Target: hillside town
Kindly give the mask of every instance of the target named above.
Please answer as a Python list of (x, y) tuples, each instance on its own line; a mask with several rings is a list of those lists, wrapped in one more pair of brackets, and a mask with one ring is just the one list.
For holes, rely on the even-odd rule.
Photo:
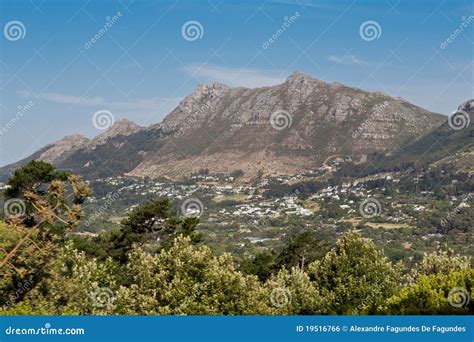
[[(86, 210), (91, 218), (80, 228), (88, 234), (94, 234), (119, 226), (122, 219), (140, 203), (156, 198), (168, 198), (173, 204), (178, 215), (199, 217), (198, 231), (203, 232), (209, 244), (219, 245), (223, 250), (247, 256), (263, 250), (270, 250), (281, 243), (289, 233), (306, 230), (317, 231), (325, 238), (334, 239), (349, 228), (361, 230), (387, 246), (392, 246), (401, 257), (436, 249), (442, 244), (456, 243), (455, 239), (448, 235), (440, 233), (440, 229), (424, 226), (426, 218), (436, 212), (438, 204), (433, 191), (419, 191), (417, 196), (405, 194), (399, 189), (407, 180), (402, 173), (385, 173), (331, 185), (327, 183), (315, 183), (321, 176), (321, 169), (316, 172), (271, 178), (267, 177), (250, 181), (226, 175), (199, 174), (178, 182), (152, 180), (145, 178), (111, 177), (97, 180), (91, 183), (92, 187), (98, 190), (86, 205)], [(450, 195), (448, 204), (454, 208), (471, 209), (470, 198)], [(335, 171), (337, 165), (333, 165), (324, 170), (328, 176)], [(421, 182), (424, 176), (420, 174), (412, 181)], [(469, 246), (463, 245), (463, 249), (468, 253), (473, 253)], [(309, 184), (313, 186), (312, 191), (304, 188)]]

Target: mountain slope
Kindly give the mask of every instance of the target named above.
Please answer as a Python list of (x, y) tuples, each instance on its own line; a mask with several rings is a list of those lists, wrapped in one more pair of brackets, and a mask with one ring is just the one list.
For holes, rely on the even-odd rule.
[(474, 98), (461, 104), (456, 111), (449, 116), (441, 126), (434, 129), (420, 138), (405, 143), (388, 155), (377, 155), (369, 156), (368, 162), (363, 164), (344, 169), (340, 173), (348, 176), (359, 177), (382, 172), (393, 171), (400, 171), (412, 167), (419, 169), (433, 167), (450, 165), (461, 171), (474, 172), (474, 128), (472, 123), (474, 122)]
[[(316, 168), (322, 165), (325, 159), (333, 155), (340, 154), (361, 158), (374, 152), (390, 152), (440, 126), (446, 117), (432, 113), (398, 98), (348, 87), (338, 83), (326, 83), (296, 71), (283, 84), (255, 89), (241, 88), (230, 88), (218, 83), (202, 85), (184, 99), (161, 123), (145, 128), (137, 126), (130, 122), (118, 122), (108, 131), (92, 140), (78, 143), (67, 153), (56, 143), (54, 150), (62, 153), (50, 153), (49, 160), (61, 168), (71, 169), (88, 178), (123, 175), (179, 178), (204, 169), (214, 172), (228, 173), (240, 169), (250, 178), (260, 172), (267, 174), (291, 174)], [(30, 156), (28, 160), (44, 158), (44, 152)], [(8, 166), (0, 169), (0, 175), (7, 173), (12, 167)]]
[(445, 123), (425, 136), (414, 142), (404, 145), (390, 157), (396, 162), (413, 162), (415, 166), (449, 164), (455, 164), (462, 168), (467, 168), (472, 170), (474, 166), (474, 128), (472, 124), (474, 121), (474, 98), (461, 104), (455, 113), (451, 114)]
[[(165, 118), (162, 125), (163, 131), (169, 133), (164, 147), (154, 153), (149, 153), (144, 161), (129, 174), (139, 176), (154, 175), (158, 174), (177, 177), (204, 169), (220, 172), (228, 172), (239, 169), (253, 176), (260, 170), (267, 174), (295, 173), (320, 166), (327, 157), (336, 154), (345, 154), (360, 157), (376, 151), (390, 151), (408, 140), (413, 139), (440, 125), (444, 117), (429, 112), (400, 99), (396, 99), (380, 93), (372, 93), (335, 83), (328, 84), (299, 73), (294, 73), (281, 85), (256, 89), (230, 88), (217, 83), (201, 86), (181, 102), (178, 107)], [(273, 113), (281, 114), (283, 129), (277, 129), (270, 122)]]
[(14, 170), (24, 165), (33, 160), (42, 160), (53, 163), (59, 166), (63, 160), (67, 158), (67, 156), (72, 155), (79, 149), (87, 144), (90, 140), (82, 135), (74, 134), (65, 137), (42, 148), (31, 155), (19, 161), (0, 168), (0, 181), (6, 181), (10, 175), (14, 172)]

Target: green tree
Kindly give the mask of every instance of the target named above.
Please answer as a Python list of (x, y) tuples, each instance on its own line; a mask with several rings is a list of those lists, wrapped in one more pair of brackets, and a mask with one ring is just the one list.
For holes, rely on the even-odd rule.
[(36, 288), (40, 282), (48, 277), (49, 263), (53, 257), (58, 255), (61, 245), (69, 232), (75, 229), (82, 214), (80, 203), (84, 197), (91, 193), (87, 186), (78, 176), (69, 175), (66, 181), (52, 180), (44, 191), (38, 192), (26, 191), (20, 195), (32, 208), (31, 214), (35, 222), (34, 226), (26, 226), (21, 213), (7, 217), (6, 231), (0, 242), (0, 272), (2, 280), (0, 284), (0, 298), (14, 298), (10, 303), (21, 301), (31, 290)]
[(256, 314), (266, 312), (268, 307), (265, 300), (265, 292), (255, 276), (247, 276), (236, 270), (231, 256), (227, 254), (220, 256), (213, 256), (211, 250), (205, 246), (198, 247), (193, 245), (189, 237), (178, 236), (170, 248), (161, 250), (159, 254), (153, 256), (136, 247), (131, 252), (126, 270), (130, 277), (130, 284), (119, 289), (116, 302), (117, 312), (121, 314), (170, 314), (201, 315), (208, 314), (213, 315)]
[(438, 273), (427, 275), (422, 274), (418, 276), (413, 284), (407, 287), (402, 288), (400, 292), (389, 298), (379, 311), (386, 314), (409, 315), (431, 315), (436, 314), (440, 315), (457, 314), (474, 314), (474, 306), (471, 301), (474, 295), (474, 269), (464, 269), (461, 271), (452, 271), (448, 273)]
[(123, 229), (140, 234), (148, 233), (163, 229), (163, 227), (160, 223), (171, 216), (170, 209), (170, 202), (166, 199), (161, 200), (153, 200), (145, 203), (134, 209), (122, 223)]
[(384, 303), (385, 299), (391, 296), (398, 291), (400, 274), (399, 267), (394, 267), (390, 261), (385, 257), (383, 251), (379, 250), (372, 241), (364, 238), (358, 233), (352, 231), (344, 234), (337, 242), (335, 247), (326, 254), (323, 258), (312, 263), (309, 267), (311, 277), (321, 290), (321, 294), (327, 297), (330, 302), (331, 312), (342, 314), (375, 313), (378, 306)]
[(317, 259), (322, 257), (328, 251), (328, 245), (324, 243), (312, 232), (305, 232), (292, 235), (278, 252), (263, 252), (258, 254), (252, 259), (243, 261), (241, 265), (241, 270), (248, 274), (253, 274), (258, 276), (261, 281), (266, 281), (272, 273), (276, 272), (283, 267), (289, 269), (296, 267), (306, 269), (309, 264)]
[(471, 267), (471, 258), (458, 255), (451, 250), (446, 251), (437, 251), (429, 254), (425, 254), (424, 257), (409, 276), (406, 286), (402, 288), (400, 292), (389, 298), (381, 310), (383, 313), (392, 314), (465, 314), (474, 312), (474, 307), (470, 300), (472, 297), (474, 289), (474, 271)]
[(440, 250), (429, 254), (425, 254), (424, 257), (416, 269), (416, 273), (420, 275), (448, 274), (452, 272), (462, 271), (471, 268), (471, 258), (466, 256), (455, 254), (453, 250), (448, 250), (444, 251)]
[(254, 258), (250, 259), (246, 259), (241, 262), (240, 267), (241, 271), (247, 274), (256, 275), (260, 281), (264, 281), (268, 279), (273, 272), (277, 270), (275, 262), (275, 255), (271, 253), (267, 252), (263, 252), (257, 254)]
[(70, 173), (59, 171), (51, 164), (46, 162), (33, 160), (21, 168), (15, 170), (14, 174), (9, 179), (7, 184), (11, 187), (6, 192), (6, 196), (9, 198), (18, 197), (29, 191), (36, 193), (40, 193), (46, 191), (45, 184), (49, 183), (53, 180), (66, 180)]
[(304, 232), (291, 236), (276, 258), (276, 263), (278, 268), (283, 267), (291, 268), (292, 267), (298, 267), (305, 269), (310, 263), (323, 256), (327, 252), (328, 248), (327, 244), (323, 243), (313, 232)]
[[(51, 164), (46, 162), (33, 160), (24, 166), (16, 170), (12, 176), (9, 179), (7, 184), (9, 187), (5, 192), (5, 198), (7, 199), (16, 198), (25, 200), (25, 194), (30, 194), (40, 196), (47, 194), (49, 186), (54, 180), (62, 181), (66, 181), (71, 174), (66, 172), (59, 171)], [(25, 201), (25, 213), (23, 216), (23, 223), (28, 226), (32, 226), (35, 224), (34, 215), (34, 209), (28, 201)]]
[(50, 259), (44, 269), (44, 274), (25, 295), (21, 301), (12, 303), (0, 310), (0, 314), (27, 315), (69, 315), (102, 314), (112, 314), (114, 310), (115, 293), (117, 289), (116, 280), (117, 269), (111, 259), (100, 262), (93, 258), (88, 258), (85, 254), (74, 249), (72, 243), (67, 243), (64, 247), (57, 249), (55, 257)]
[(169, 246), (173, 236), (180, 234), (190, 237), (193, 243), (197, 243), (201, 241), (201, 235), (195, 232), (196, 227), (199, 222), (197, 218), (188, 217), (184, 218), (179, 218), (172, 212), (170, 203), (167, 198), (149, 201), (134, 209), (125, 220), (122, 221), (120, 230), (111, 232), (108, 241), (104, 241), (100, 238), (99, 244), (104, 245), (108, 252), (107, 254), (122, 263), (126, 262), (128, 253), (134, 244), (143, 244), (152, 240), (158, 242), (162, 248)]
[(269, 313), (283, 315), (297, 315), (322, 314), (326, 312), (327, 308), (327, 301), (321, 295), (314, 283), (310, 281), (310, 278), (306, 272), (297, 267), (293, 267), (290, 271), (284, 268), (270, 278), (265, 284), (270, 307)]

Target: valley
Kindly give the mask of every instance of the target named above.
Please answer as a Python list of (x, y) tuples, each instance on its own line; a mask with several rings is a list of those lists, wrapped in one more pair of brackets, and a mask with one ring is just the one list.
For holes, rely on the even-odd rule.
[[(341, 157), (332, 162), (323, 170), (291, 176), (272, 178), (264, 177), (248, 182), (242, 177), (205, 173), (192, 176), (179, 182), (125, 177), (98, 179), (90, 183), (96, 195), (84, 205), (87, 220), (80, 225), (81, 235), (95, 234), (111, 229), (118, 229), (123, 218), (140, 203), (159, 198), (170, 199), (178, 216), (189, 215), (182, 206), (187, 200), (196, 209), (189, 214), (200, 218), (197, 230), (203, 234), (204, 242), (212, 247), (217, 254), (228, 252), (241, 259), (250, 259), (259, 253), (277, 250), (292, 236), (304, 232), (311, 232), (332, 245), (344, 232), (355, 229), (376, 242), (393, 261), (402, 260), (408, 263), (420, 259), (424, 254), (443, 248), (451, 248), (462, 254), (474, 256), (474, 248), (470, 242), (473, 238), (472, 221), (473, 213), (472, 202), (473, 178), (467, 173), (440, 169), (426, 173), (413, 171), (384, 173), (352, 180), (335, 177), (337, 171), (345, 162)], [(459, 213), (451, 214), (457, 208), (461, 209)]]
[[(0, 178), (6, 181), (15, 169), (35, 159), (50, 162), (63, 171), (77, 173), (85, 179), (95, 194), (84, 203), (85, 217), (75, 235), (81, 238), (94, 239), (106, 232), (119, 231), (123, 220), (138, 207), (150, 200), (168, 199), (177, 217), (195, 217), (200, 219), (196, 229), (217, 255), (227, 251), (240, 260), (250, 260), (263, 253), (276, 253), (292, 237), (309, 231), (330, 246), (346, 231), (356, 230), (379, 245), (393, 261), (416, 262), (425, 254), (441, 249), (452, 249), (464, 255), (474, 255), (472, 210), (474, 133), (471, 124), (474, 108), (474, 100), (465, 101), (448, 117), (426, 111), (401, 99), (348, 87), (338, 83), (326, 83), (296, 71), (281, 85), (253, 89), (228, 87), (218, 83), (200, 85), (160, 123), (143, 128), (128, 120), (117, 121), (108, 129), (91, 140), (75, 134), (47, 146), (25, 159), (0, 169)], [(159, 246), (156, 235), (151, 233), (147, 243)]]

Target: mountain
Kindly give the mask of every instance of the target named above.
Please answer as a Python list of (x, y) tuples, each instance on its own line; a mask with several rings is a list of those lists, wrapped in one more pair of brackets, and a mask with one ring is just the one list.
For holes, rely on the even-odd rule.
[(0, 181), (5, 181), (14, 170), (24, 165), (33, 160), (41, 160), (53, 163), (59, 166), (63, 160), (67, 158), (67, 156), (72, 155), (83, 146), (85, 146), (90, 139), (78, 134), (74, 134), (66, 136), (60, 140), (47, 145), (26, 158), (19, 161), (0, 168)]
[[(253, 89), (228, 87), (219, 83), (201, 85), (183, 100), (161, 123), (144, 128), (127, 121), (116, 122), (108, 131), (89, 141), (83, 137), (73, 144), (64, 139), (48, 146), (22, 161), (13, 165), (17, 167), (32, 159), (44, 159), (52, 162), (60, 168), (71, 169), (88, 178), (123, 175), (179, 178), (206, 168), (212, 172), (228, 173), (241, 169), (248, 178), (257, 174), (292, 174), (320, 167), (327, 158), (336, 155), (346, 155), (362, 160), (368, 155), (375, 152), (390, 153), (410, 141), (416, 140), (442, 125), (446, 117), (418, 107), (400, 98), (396, 98), (377, 92), (370, 92), (336, 83), (326, 83), (299, 72), (294, 72), (283, 84)], [(0, 175), (5, 175), (12, 171), (12, 165), (0, 168)]]
[(417, 165), (427, 165), (454, 164), (461, 168), (467, 168), (472, 170), (474, 166), (474, 127), (472, 124), (474, 121), (474, 98), (461, 104), (456, 111), (451, 114), (445, 123), (417, 141), (404, 145), (391, 158), (400, 161), (410, 161)]
[(418, 169), (441, 166), (451, 166), (460, 171), (474, 172), (474, 128), (472, 123), (474, 122), (474, 98), (461, 104), (456, 111), (450, 114), (443, 124), (420, 138), (405, 143), (388, 155), (376, 156), (369, 156), (369, 160), (367, 163), (352, 167), (350, 171), (343, 169), (343, 173), (354, 176), (364, 176), (377, 173), (389, 171), (403, 170), (409, 167), (414, 167)]
[[(116, 122), (105, 132), (92, 139), (90, 139), (78, 134), (69, 135), (40, 149), (30, 156), (10, 165), (0, 168), (0, 181), (5, 181), (13, 171), (32, 160), (43, 160), (54, 164), (62, 169), (72, 170), (76, 172), (94, 177), (95, 172), (84, 172), (89, 170), (88, 166), (102, 164), (101, 160), (107, 160), (110, 148), (116, 148), (121, 146), (116, 141), (119, 139), (124, 139), (145, 128), (143, 128), (128, 120), (124, 119)], [(83, 164), (84, 158), (88, 159)]]

